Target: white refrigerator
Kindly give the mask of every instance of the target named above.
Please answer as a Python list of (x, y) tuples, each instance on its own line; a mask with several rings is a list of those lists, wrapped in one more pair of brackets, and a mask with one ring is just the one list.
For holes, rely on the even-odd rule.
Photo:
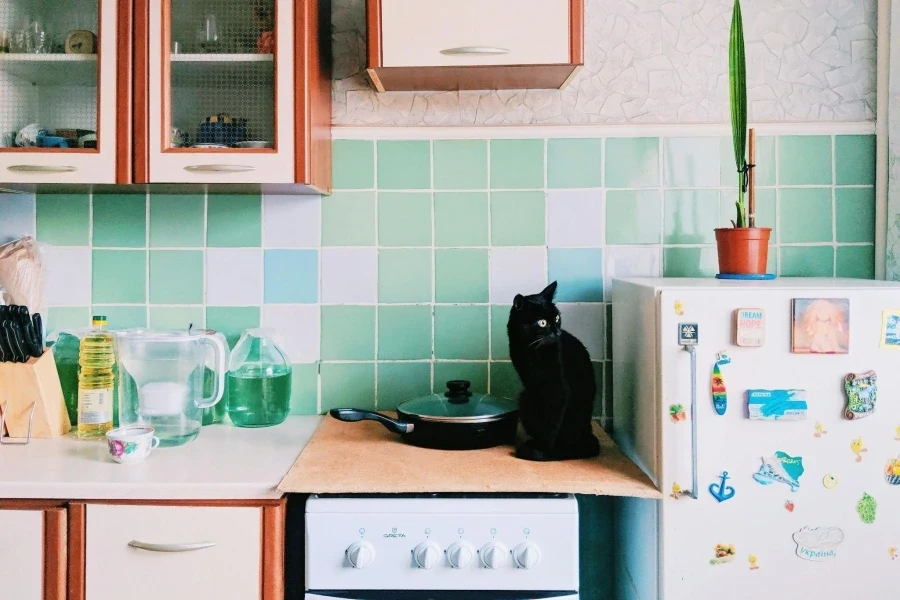
[(624, 600), (764, 599), (857, 600), (900, 598), (900, 338), (900, 284), (874, 281), (782, 278), (774, 281), (734, 282), (705, 279), (622, 279), (612, 283), (613, 438), (663, 492), (662, 500), (624, 499), (617, 501), (617, 598)]

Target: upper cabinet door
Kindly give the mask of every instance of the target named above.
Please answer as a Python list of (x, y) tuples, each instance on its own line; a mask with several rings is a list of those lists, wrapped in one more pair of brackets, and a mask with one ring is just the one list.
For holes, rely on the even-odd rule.
[(115, 0), (1, 0), (0, 5), (0, 183), (130, 183), (130, 67), (131, 4)]
[[(149, 183), (293, 183), (295, 179), (295, 105), (294, 101), (295, 41), (294, 0), (149, 0), (148, 113)], [(137, 171), (141, 173), (141, 158), (138, 152)]]

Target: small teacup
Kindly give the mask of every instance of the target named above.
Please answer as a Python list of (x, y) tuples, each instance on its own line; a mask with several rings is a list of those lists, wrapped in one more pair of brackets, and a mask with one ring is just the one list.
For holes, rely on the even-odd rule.
[(109, 452), (113, 459), (119, 463), (135, 463), (144, 459), (159, 445), (160, 441), (158, 437), (154, 436), (154, 428), (145, 426), (127, 426), (111, 430), (106, 433)]

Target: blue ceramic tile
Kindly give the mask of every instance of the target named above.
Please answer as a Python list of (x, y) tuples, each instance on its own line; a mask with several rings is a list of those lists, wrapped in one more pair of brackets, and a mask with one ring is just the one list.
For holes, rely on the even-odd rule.
[(264, 250), (264, 303), (314, 303), (318, 301), (318, 252), (314, 250)]
[(27, 235), (35, 236), (35, 199), (33, 195), (0, 193), (0, 245)]
[(562, 302), (601, 302), (603, 298), (602, 250), (590, 248), (586, 249), (571, 249), (549, 248), (549, 280), (559, 282), (555, 301)]

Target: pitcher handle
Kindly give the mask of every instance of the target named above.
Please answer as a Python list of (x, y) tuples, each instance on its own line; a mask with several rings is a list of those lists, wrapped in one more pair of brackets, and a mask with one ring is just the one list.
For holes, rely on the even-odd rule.
[(228, 350), (221, 338), (207, 335), (203, 337), (203, 343), (212, 347), (215, 355), (215, 367), (217, 375), (215, 379), (214, 389), (211, 395), (203, 398), (201, 402), (196, 402), (197, 407), (203, 409), (213, 406), (219, 402), (224, 394), (225, 389), (226, 365), (226, 359), (228, 356)]

